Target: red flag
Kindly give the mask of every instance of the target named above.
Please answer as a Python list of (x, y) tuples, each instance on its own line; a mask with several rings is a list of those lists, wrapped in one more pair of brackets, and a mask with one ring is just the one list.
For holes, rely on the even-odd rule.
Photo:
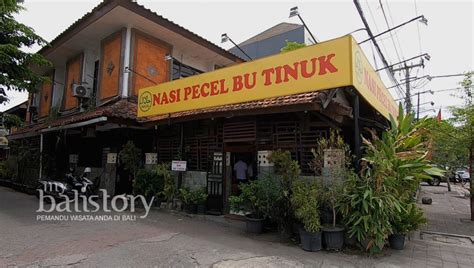
[(439, 111), (437, 115), (437, 117), (436, 117), (438, 122), (441, 122), (442, 119), (441, 110), (440, 108)]

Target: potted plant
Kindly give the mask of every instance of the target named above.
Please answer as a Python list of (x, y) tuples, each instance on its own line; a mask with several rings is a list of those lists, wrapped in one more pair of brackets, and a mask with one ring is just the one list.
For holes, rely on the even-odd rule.
[(208, 195), (205, 187), (200, 189), (198, 189), (193, 192), (193, 199), (197, 206), (197, 213), (200, 214), (205, 214), (207, 210), (206, 205)]
[(419, 208), (413, 203), (406, 203), (403, 207), (400, 213), (394, 219), (392, 223), (392, 229), (393, 233), (388, 237), (389, 244), (392, 249), (398, 250), (402, 250), (404, 247), (406, 236), (409, 232), (413, 231), (418, 229), (421, 225), (426, 223), (426, 219), (424, 216), (423, 211)]
[(197, 212), (197, 206), (194, 200), (193, 196), (193, 192), (188, 189), (189, 188), (184, 187), (179, 189), (181, 199), (184, 204), (184, 208), (186, 212), (192, 214), (196, 214)]
[(294, 210), (291, 204), (292, 189), (292, 185), (294, 181), (300, 180), (301, 170), (297, 161), (293, 160), (289, 151), (276, 150), (272, 152), (268, 158), (268, 160), (274, 164), (275, 177), (271, 178), (268, 178), (271, 185), (268, 185), (275, 195), (275, 199), (273, 208), (270, 212), (269, 216), (277, 225), (281, 241), (289, 241), (294, 235), (298, 236), (298, 232), (293, 231), (298, 229), (299, 222), (295, 219)]
[(329, 207), (331, 211), (331, 223), (327, 225), (324, 225), (322, 229), (323, 233), (323, 244), (326, 249), (331, 250), (341, 250), (344, 245), (344, 228), (335, 224), (337, 223), (338, 206), (341, 199), (343, 190), (341, 178), (334, 177), (324, 188), (322, 195), (323, 199)]
[(247, 232), (257, 234), (262, 233), (264, 220), (272, 216), (275, 209), (275, 205), (279, 198), (278, 183), (271, 177), (265, 177), (252, 181), (249, 183), (240, 185), (241, 194), (238, 196), (231, 196), (229, 199), (230, 207), (235, 211), (245, 211), (246, 223)]
[(166, 206), (169, 210), (172, 206), (172, 202), (176, 194), (175, 183), (169, 171), (169, 167), (165, 164), (160, 164), (162, 165), (158, 165), (157, 170), (161, 170), (159, 171), (163, 174), (164, 180), (164, 185), (162, 193), (163, 196), (166, 201)]
[(293, 193), (291, 199), (291, 203), (295, 210), (295, 215), (299, 221), (300, 220), (304, 227), (299, 229), (301, 244), (302, 248), (307, 251), (318, 251), (322, 249), (321, 227), (319, 211), (320, 199), (319, 187), (317, 183), (313, 181), (307, 181), (302, 180), (293, 182)]
[(133, 193), (143, 195), (149, 202), (153, 198), (157, 205), (161, 205), (163, 186), (164, 188), (164, 179), (163, 175), (159, 172), (157, 166), (149, 169), (142, 169), (138, 170), (136, 177), (133, 183)]

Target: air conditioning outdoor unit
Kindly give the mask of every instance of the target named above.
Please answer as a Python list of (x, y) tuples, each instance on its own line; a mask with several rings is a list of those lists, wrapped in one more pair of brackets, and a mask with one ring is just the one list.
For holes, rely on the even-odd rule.
[(75, 84), (73, 84), (73, 95), (74, 97), (85, 98), (90, 98), (92, 93), (91, 89), (83, 85)]

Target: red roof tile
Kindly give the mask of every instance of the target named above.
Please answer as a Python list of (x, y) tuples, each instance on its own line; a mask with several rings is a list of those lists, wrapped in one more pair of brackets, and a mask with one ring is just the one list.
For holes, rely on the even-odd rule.
[(313, 92), (283, 96), (279, 97), (269, 98), (261, 100), (242, 103), (200, 109), (180, 112), (175, 113), (148, 117), (138, 119), (139, 121), (144, 122), (158, 121), (167, 119), (187, 117), (196, 115), (211, 114), (222, 112), (229, 112), (243, 110), (253, 110), (265, 108), (287, 106), (301, 104), (310, 104), (315, 102), (318, 100), (324, 100), (327, 95), (327, 91), (316, 91), (318, 92)]
[(125, 100), (120, 100), (110, 105), (97, 107), (95, 110), (88, 111), (77, 114), (69, 115), (48, 121), (38, 123), (20, 128), (14, 131), (13, 135), (29, 132), (36, 131), (47, 128), (51, 127), (64, 126), (70, 124), (84, 121), (100, 117), (105, 116), (109, 118), (124, 119), (134, 121), (136, 120), (137, 107), (136, 103), (130, 101), (123, 99)]

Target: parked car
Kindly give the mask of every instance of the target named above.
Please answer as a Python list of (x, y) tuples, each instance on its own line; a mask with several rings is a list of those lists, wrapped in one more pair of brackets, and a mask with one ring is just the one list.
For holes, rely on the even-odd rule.
[(468, 170), (466, 169), (458, 169), (457, 171), (456, 169), (456, 174), (457, 178), (462, 179), (469, 181), (470, 179), (470, 174)]
[(432, 176), (432, 178), (433, 179), (425, 181), (430, 185), (433, 186), (439, 186), (441, 182), (445, 182), (446, 181), (446, 177), (444, 176)]

